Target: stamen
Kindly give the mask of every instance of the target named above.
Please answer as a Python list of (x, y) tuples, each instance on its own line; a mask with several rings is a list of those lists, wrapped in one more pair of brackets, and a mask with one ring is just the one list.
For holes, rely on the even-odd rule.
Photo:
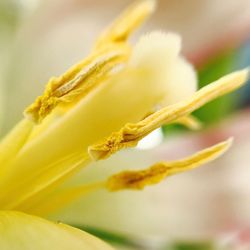
[(83, 196), (88, 195), (88, 194), (99, 190), (106, 189), (112, 192), (128, 189), (136, 190), (140, 190), (149, 185), (153, 185), (159, 183), (167, 177), (172, 175), (190, 170), (198, 167), (215, 159), (225, 152), (232, 145), (232, 138), (226, 141), (201, 151), (187, 158), (181, 160), (170, 162), (163, 162), (157, 163), (150, 167), (144, 170), (134, 171), (125, 171), (112, 176), (105, 181), (70, 188), (53, 193), (53, 194), (44, 196), (44, 199), (40, 199), (35, 202), (30, 203), (30, 202), (23, 203), (21, 207), (16, 207), (23, 211), (40, 215), (44, 215), (52, 212)]
[(138, 141), (157, 128), (165, 124), (168, 124), (190, 114), (195, 110), (199, 108), (208, 102), (212, 100), (228, 93), (242, 86), (247, 80), (249, 75), (249, 69), (243, 69), (245, 70), (238, 71), (225, 76), (214, 82), (204, 87), (198, 91), (190, 98), (186, 100), (170, 106), (168, 106), (150, 115), (141, 121), (137, 123), (133, 124), (126, 124), (120, 131), (112, 133), (110, 137), (106, 138), (105, 140), (90, 147), (88, 151), (91, 157), (96, 160), (108, 158), (112, 154), (119, 150), (124, 148), (136, 146)]
[(25, 116), (37, 123), (41, 122), (59, 103), (67, 103), (75, 101), (79, 96), (84, 97), (89, 91), (95, 87), (108, 75), (111, 70), (121, 63), (126, 62), (129, 56), (130, 52), (129, 46), (123, 45), (116, 45), (110, 46), (101, 51), (95, 53), (91, 55), (86, 59), (82, 62), (75, 66), (67, 72), (58, 78), (52, 78), (47, 85), (43, 95), (38, 97), (33, 104), (28, 107), (24, 112)]
[[(60, 102), (69, 102), (76, 97), (84, 93), (86, 94), (95, 84), (99, 83), (98, 78), (103, 77), (120, 63), (126, 61), (128, 57), (127, 45), (120, 42), (125, 42), (129, 35), (152, 13), (155, 8), (155, 0), (141, 0), (136, 3), (126, 10), (101, 36), (97, 41), (93, 54), (86, 59), (71, 68), (64, 74), (60, 77), (51, 79), (47, 85), (44, 94), (36, 99), (37, 100), (24, 111), (24, 116), (39, 124)], [(79, 89), (79, 86), (89, 77), (94, 77), (88, 81), (90, 81), (89, 86), (85, 85), (84, 89)], [(72, 89), (76, 90), (72, 93)]]
[(96, 48), (99, 48), (105, 46), (109, 43), (118, 43), (125, 42), (133, 31), (142, 24), (142, 23), (146, 18), (152, 14), (155, 9), (156, 5), (156, 1), (154, 0), (140, 0), (135, 3), (122, 13), (111, 25), (97, 40), (96, 44)]
[(155, 164), (149, 168), (144, 170), (134, 171), (125, 171), (117, 174), (109, 178), (106, 184), (106, 188), (110, 191), (117, 191), (125, 189), (129, 189), (142, 190), (145, 186), (157, 184), (158, 183), (167, 177), (172, 175), (196, 168), (208, 162), (213, 160), (218, 157), (222, 154), (230, 147), (232, 143), (232, 139), (226, 140), (228, 141), (223, 142), (199, 152), (185, 159), (177, 161), (169, 162), (160, 162)]

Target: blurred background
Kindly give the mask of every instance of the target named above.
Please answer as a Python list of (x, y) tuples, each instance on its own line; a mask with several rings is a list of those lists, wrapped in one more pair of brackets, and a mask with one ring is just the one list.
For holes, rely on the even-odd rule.
[[(219, 99), (198, 110), (195, 114), (204, 124), (204, 129), (199, 132), (191, 132), (180, 126), (172, 125), (163, 128), (152, 135), (139, 148), (122, 152), (103, 163), (94, 164), (85, 172), (76, 177), (74, 181), (79, 183), (115, 172), (123, 168), (144, 167), (156, 161), (175, 159), (185, 156), (230, 136), (235, 136), (234, 147), (222, 158), (197, 170), (170, 178), (158, 186), (149, 188), (142, 192), (124, 192), (113, 194), (102, 192), (85, 197), (57, 213), (50, 216), (51, 219), (63, 221), (87, 230), (122, 247), (141, 249), (213, 249), (215, 243), (219, 249), (250, 249), (250, 165), (250, 109), (250, 84), (236, 92)], [(22, 116), (22, 111), (42, 90), (50, 77), (59, 75), (70, 66), (87, 55), (96, 37), (132, 0), (41, 0), (0, 0), (0, 135), (3, 136)], [(159, 0), (157, 10), (148, 22), (131, 38), (133, 43), (141, 33), (156, 29), (180, 33), (183, 39), (183, 54), (196, 66), (201, 87), (229, 72), (248, 66), (250, 61), (250, 0)], [(151, 148), (161, 141), (161, 145)]]

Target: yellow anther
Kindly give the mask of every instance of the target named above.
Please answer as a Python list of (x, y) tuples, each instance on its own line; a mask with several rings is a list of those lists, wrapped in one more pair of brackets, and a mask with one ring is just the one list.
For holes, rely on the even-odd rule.
[(97, 160), (106, 158), (120, 149), (137, 145), (138, 141), (160, 126), (171, 123), (179, 119), (188, 115), (206, 103), (212, 100), (228, 93), (242, 86), (247, 81), (249, 74), (249, 69), (245, 69), (227, 75), (212, 83), (196, 92), (192, 97), (186, 100), (170, 106), (168, 106), (150, 115), (143, 120), (137, 123), (133, 124), (127, 124), (119, 131), (114, 133), (103, 141), (94, 145), (89, 148), (89, 153), (91, 157)]
[(60, 77), (56, 78), (52, 78), (49, 82), (46, 87), (43, 95), (38, 97), (33, 104), (28, 107), (25, 111), (25, 116), (37, 123), (41, 122), (59, 103), (69, 103), (76, 100), (80, 96), (81, 98), (86, 95), (89, 91), (95, 87), (118, 65), (127, 61), (130, 53), (129, 47), (125, 45), (113, 45), (94, 53), (87, 58), (82, 62), (78, 64), (72, 68)]
[(189, 157), (182, 160), (170, 162), (161, 162), (155, 164), (149, 168), (144, 170), (134, 171), (125, 171), (117, 174), (109, 178), (106, 184), (106, 188), (110, 191), (117, 191), (125, 189), (131, 189), (140, 190), (149, 185), (157, 184), (168, 176), (172, 175), (189, 170), (193, 169), (213, 160), (218, 157), (228, 149), (232, 143), (232, 138), (226, 141), (201, 151)]

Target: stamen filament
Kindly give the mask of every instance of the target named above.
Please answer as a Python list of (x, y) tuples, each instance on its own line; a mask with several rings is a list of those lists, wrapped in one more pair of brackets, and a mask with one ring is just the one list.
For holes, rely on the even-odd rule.
[(174, 123), (182, 125), (192, 130), (198, 130), (202, 128), (202, 124), (200, 120), (197, 118), (191, 115), (187, 116), (180, 118), (175, 121), (174, 122)]
[(126, 42), (126, 41), (133, 31), (137, 29), (147, 17), (151, 15), (155, 9), (156, 5), (156, 1), (154, 0), (141, 0), (136, 2), (121, 14), (103, 33), (97, 40), (95, 48), (99, 48), (105, 46), (110, 43), (117, 43)]

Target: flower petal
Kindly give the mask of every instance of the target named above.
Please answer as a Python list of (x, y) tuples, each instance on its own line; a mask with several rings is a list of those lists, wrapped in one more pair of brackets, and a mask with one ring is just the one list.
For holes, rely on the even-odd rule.
[(30, 250), (28, 249), (45, 250), (49, 249), (58, 250), (69, 250), (67, 249), (82, 250), (90, 249), (97, 250), (111, 250), (112, 248), (97, 238), (78, 229), (59, 223), (53, 223), (37, 217), (13, 211), (0, 211), (0, 249), (9, 250)]

